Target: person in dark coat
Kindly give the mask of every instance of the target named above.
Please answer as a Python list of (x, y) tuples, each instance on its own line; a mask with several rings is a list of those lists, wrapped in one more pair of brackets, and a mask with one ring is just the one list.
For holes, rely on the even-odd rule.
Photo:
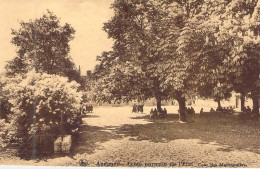
[(167, 111), (165, 107), (164, 110), (164, 114), (167, 115)]
[(142, 105), (144, 104), (140, 105), (140, 112), (143, 113), (143, 109), (144, 105)]
[(252, 114), (251, 108), (248, 106), (247, 105), (246, 112), (246, 117), (249, 118), (251, 117), (251, 112)]
[(154, 113), (153, 109), (151, 109), (150, 114), (150, 118), (154, 118)]
[(203, 108), (201, 108), (200, 113), (201, 114), (205, 113), (204, 112)]
[(93, 113), (93, 105), (90, 105), (90, 112)]
[(193, 107), (191, 107), (191, 114), (195, 114), (195, 111)]
[(156, 108), (155, 107), (154, 112), (155, 117), (157, 117), (158, 116), (158, 112)]
[(136, 113), (137, 109), (137, 105), (135, 103), (133, 106), (132, 113)]

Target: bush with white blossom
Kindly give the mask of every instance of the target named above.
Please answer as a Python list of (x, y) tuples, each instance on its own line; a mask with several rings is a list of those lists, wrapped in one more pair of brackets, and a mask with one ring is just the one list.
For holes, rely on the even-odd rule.
[(8, 82), (3, 89), (9, 93), (9, 101), (12, 105), (12, 112), (14, 112), (12, 115), (11, 125), (16, 129), (17, 138), (21, 137), (23, 138), (35, 133), (40, 134), (44, 134), (46, 133), (56, 135), (61, 135), (61, 121), (63, 121), (63, 130), (65, 134), (69, 134), (74, 129), (78, 127), (79, 123), (79, 117), (80, 103), (82, 99), (82, 93), (78, 89), (79, 85), (76, 81), (69, 82), (67, 78), (56, 75), (52, 75), (44, 73), (37, 73), (34, 71), (30, 71), (32, 72), (27, 73), (26, 78), (17, 81), (13, 79), (7, 79)]

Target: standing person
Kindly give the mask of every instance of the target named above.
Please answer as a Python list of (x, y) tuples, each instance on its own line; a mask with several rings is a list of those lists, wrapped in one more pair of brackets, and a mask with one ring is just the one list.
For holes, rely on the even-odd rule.
[(81, 104), (80, 109), (80, 116), (83, 112), (83, 108)]
[(191, 113), (194, 114), (195, 114), (195, 111), (193, 107), (191, 107)]
[(164, 114), (167, 115), (167, 111), (165, 107), (164, 110)]
[(150, 114), (150, 118), (154, 118), (154, 113), (153, 109), (151, 109)]
[(143, 113), (143, 109), (144, 105), (142, 105), (144, 104), (140, 105), (140, 112)]
[(132, 113), (135, 113), (136, 111), (136, 104), (133, 105)]
[(246, 110), (247, 112), (246, 107), (242, 107), (242, 111), (240, 115), (241, 120), (245, 120), (246, 118)]
[(158, 116), (158, 112), (156, 108), (155, 107), (154, 112), (155, 117), (157, 117)]
[(86, 114), (86, 107), (87, 106), (83, 105), (83, 114)]
[(90, 105), (90, 110), (92, 114), (93, 112), (93, 105)]
[(88, 111), (88, 105), (85, 105), (85, 110), (87, 114)]
[(190, 113), (191, 121), (193, 122), (194, 121), (195, 111), (193, 107), (190, 108)]
[(251, 116), (252, 112), (250, 107), (248, 106), (247, 105), (246, 112), (246, 116), (248, 119), (252, 117)]
[(141, 112), (141, 105), (139, 103), (137, 106), (137, 111), (138, 113)]

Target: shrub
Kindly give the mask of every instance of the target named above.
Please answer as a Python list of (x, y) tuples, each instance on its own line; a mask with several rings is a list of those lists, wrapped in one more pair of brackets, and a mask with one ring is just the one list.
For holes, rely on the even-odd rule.
[(63, 118), (63, 128), (64, 134), (70, 134), (74, 128), (75, 129), (79, 126), (80, 120), (79, 115), (80, 103), (82, 99), (82, 93), (78, 89), (79, 85), (76, 81), (69, 82), (67, 78), (56, 75), (51, 75), (44, 73), (36, 73), (33, 71), (27, 73), (24, 79), (20, 80), (11, 79), (7, 79), (8, 83), (3, 88), (8, 94), (9, 101), (12, 105), (11, 125), (15, 128), (16, 134), (14, 137), (25, 142), (34, 134), (40, 135), (41, 134), (50, 134), (56, 136), (61, 134), (61, 118)]

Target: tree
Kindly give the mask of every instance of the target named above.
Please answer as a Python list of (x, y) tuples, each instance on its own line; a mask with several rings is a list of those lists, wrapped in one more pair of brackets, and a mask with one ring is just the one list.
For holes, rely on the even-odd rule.
[[(233, 17), (235, 21), (234, 28), (238, 32), (230, 31), (233, 42), (233, 48), (231, 57), (227, 61), (226, 65), (230, 67), (232, 77), (234, 81), (234, 85), (239, 92), (245, 96), (249, 92), (253, 101), (253, 111), (256, 115), (256, 119), (258, 119), (259, 111), (259, 105), (258, 105), (260, 81), (259, 78), (259, 60), (260, 56), (258, 52), (260, 48), (260, 18), (260, 2), (256, 0), (251, 1), (237, 0), (232, 2), (227, 11), (226, 14)], [(232, 28), (226, 28), (229, 30)]]
[[(232, 89), (242, 94), (243, 96), (250, 92), (254, 101), (254, 110), (258, 112), (259, 110), (258, 106), (259, 80), (258, 76), (259, 68), (258, 58), (259, 58), (259, 46), (259, 19), (259, 2), (254, 0), (250, 1), (244, 0), (236, 0), (232, 1), (208, 1), (208, 3), (200, 15), (188, 20), (187, 31), (183, 37), (186, 41), (180, 45), (179, 49), (185, 57), (189, 57), (193, 56), (196, 60), (200, 60), (201, 64), (195, 79), (199, 80), (203, 83), (211, 84), (213, 89), (217, 89), (221, 88), (225, 91)], [(186, 59), (191, 63), (192, 59)]]
[[(189, 82), (193, 81), (194, 68), (199, 69), (198, 61), (195, 61), (194, 58), (185, 57), (181, 54), (177, 53), (178, 43), (180, 37), (186, 37), (181, 33), (184, 32), (186, 22), (196, 14), (200, 12), (202, 1), (198, 0), (193, 2), (187, 1), (145, 1), (145, 0), (132, 3), (118, 0), (114, 2), (115, 15), (109, 22), (105, 24), (105, 29), (109, 36), (115, 40), (112, 61), (116, 61), (113, 65), (119, 66), (120, 64), (121, 78), (126, 84), (132, 84), (131, 89), (138, 92), (134, 93), (135, 97), (143, 96), (144, 100), (153, 97), (157, 99), (157, 107), (160, 111), (161, 107), (160, 104), (162, 99), (175, 98), (179, 103), (181, 121), (186, 121), (185, 116), (185, 95), (190, 95), (194, 91)], [(133, 79), (133, 82), (124, 80), (127, 79)], [(193, 60), (196, 64), (189, 61), (187, 59)], [(136, 70), (137, 71), (129, 71), (129, 69)], [(136, 81), (140, 81), (143, 83), (136, 83)], [(115, 78), (110, 78), (110, 80), (117, 79)], [(128, 78), (122, 78), (124, 75)]]
[[(215, 40), (216, 45), (223, 49), (227, 49), (228, 53), (223, 56), (222, 64), (219, 69), (223, 71), (218, 71), (218, 76), (226, 79), (221, 83), (224, 85), (232, 85), (233, 89), (241, 94), (242, 98), (241, 101), (243, 104), (243, 97), (249, 93), (251, 93), (254, 101), (254, 107), (258, 107), (257, 105), (257, 101), (259, 97), (257, 93), (259, 92), (259, 80), (258, 76), (259, 68), (258, 62), (259, 54), (257, 51), (259, 50), (259, 21), (256, 20), (257, 16), (259, 17), (259, 2), (254, 0), (252, 1), (238, 0), (234, 0), (227, 4), (222, 12), (219, 14), (214, 13), (208, 23), (208, 25), (214, 26), (216, 29), (210, 33), (212, 38), (210, 38)], [(260, 108), (255, 108), (253, 109), (257, 110)]]
[[(157, 101), (157, 106), (158, 110), (161, 110), (161, 101), (168, 99), (168, 89), (161, 85), (164, 74), (163, 72), (162, 62), (167, 61), (168, 58), (163, 55), (161, 55), (155, 50), (162, 46), (157, 46), (158, 38), (163, 34), (157, 35), (159, 26), (157, 22), (163, 18), (163, 14), (159, 14), (156, 5), (156, 1), (149, 1), (145, 0), (141, 1), (135, 1), (131, 3), (123, 0), (116, 0), (112, 7), (114, 8), (115, 14), (113, 18), (104, 25), (104, 29), (108, 34), (109, 37), (114, 39), (115, 41), (112, 52), (106, 52), (98, 59), (101, 61), (100, 66), (97, 67), (96, 74), (104, 69), (103, 73), (108, 73), (102, 76), (103, 79), (99, 79), (100, 85), (105, 82), (106, 82), (101, 90), (106, 89), (105, 91), (110, 94), (110, 98), (117, 98), (121, 100), (131, 100), (136, 99), (140, 101), (143, 101), (150, 98), (155, 98)], [(106, 64), (110, 65), (103, 69)]]
[(68, 76), (70, 78), (79, 81), (79, 76), (76, 70), (73, 62), (69, 55), (70, 49), (69, 42), (74, 39), (75, 30), (68, 24), (61, 25), (58, 17), (48, 10), (43, 16), (37, 19), (26, 22), (22, 21), (20, 23), (20, 28), (17, 30), (12, 29), (12, 33), (13, 37), (11, 43), (17, 47), (17, 56), (6, 65), (6, 69), (8, 74), (13, 76), (17, 73), (26, 73), (31, 70), (35, 68), (39, 72), (45, 72), (49, 74), (56, 74), (64, 76)]
[[(167, 75), (165, 83), (167, 84), (171, 84), (172, 88), (172, 93), (173, 97), (178, 101), (179, 107), (180, 121), (187, 121), (185, 112), (186, 106), (186, 98), (195, 93), (197, 94), (200, 88), (205, 85), (208, 81), (206, 77), (209, 74), (206, 70), (209, 68), (202, 64), (206, 62), (204, 61), (200, 49), (204, 47), (205, 43), (204, 38), (197, 32), (199, 31), (197, 26), (200, 24), (211, 11), (212, 4), (210, 4), (210, 1), (198, 0), (190, 0), (170, 1), (164, 0), (173, 15), (175, 11), (174, 19), (169, 20), (167, 24), (162, 24), (165, 25), (171, 24), (172, 28), (168, 30), (168, 35), (176, 35), (167, 37), (163, 50), (169, 51), (165, 53), (172, 53), (170, 62), (166, 63), (166, 73)], [(211, 86), (215, 84), (215, 82), (207, 84)], [(172, 47), (171, 44), (175, 44), (175, 48)]]

